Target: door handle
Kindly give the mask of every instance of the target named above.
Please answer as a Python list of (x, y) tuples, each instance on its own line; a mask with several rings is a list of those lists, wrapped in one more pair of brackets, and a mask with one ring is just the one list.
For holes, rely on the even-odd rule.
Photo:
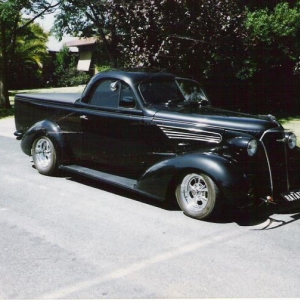
[(80, 119), (84, 120), (88, 120), (88, 117), (86, 115), (82, 115), (81, 114)]

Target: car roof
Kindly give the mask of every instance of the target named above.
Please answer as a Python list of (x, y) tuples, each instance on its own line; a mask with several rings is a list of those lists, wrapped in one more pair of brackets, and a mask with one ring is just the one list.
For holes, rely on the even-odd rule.
[(160, 72), (138, 71), (134, 71), (114, 70), (110, 70), (112, 71), (108, 71), (99, 73), (93, 77), (93, 81), (97, 81), (103, 78), (111, 78), (125, 81), (125, 82), (134, 84), (139, 83), (142, 81), (155, 80), (173, 80), (175, 79), (175, 75), (165, 72)]

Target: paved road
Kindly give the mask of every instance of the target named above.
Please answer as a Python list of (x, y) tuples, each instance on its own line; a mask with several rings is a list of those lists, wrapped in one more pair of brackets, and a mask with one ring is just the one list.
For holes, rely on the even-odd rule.
[(40, 176), (33, 167), (31, 159), (21, 152), (19, 142), (13, 138), (13, 119), (8, 119), (0, 122), (0, 298), (28, 298), (32, 299), (75, 298), (184, 298), (227, 297), (300, 297), (300, 262), (299, 258), (300, 244), (300, 208), (283, 213), (269, 211), (268, 215), (256, 212), (249, 215), (243, 214), (214, 222), (206, 222), (194, 220), (185, 216), (178, 210), (167, 210), (148, 199), (90, 181), (66, 176), (58, 178)]

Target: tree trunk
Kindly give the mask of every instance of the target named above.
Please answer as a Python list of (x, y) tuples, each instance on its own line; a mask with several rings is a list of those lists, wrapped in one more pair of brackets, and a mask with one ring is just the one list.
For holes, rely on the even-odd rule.
[(7, 88), (7, 84), (6, 86), (5, 81), (1, 81), (0, 79), (0, 107), (7, 108), (11, 108), (11, 105), (9, 100), (9, 96)]
[(0, 75), (0, 106), (6, 108), (11, 108), (8, 91), (7, 79), (8, 71), (8, 59), (7, 46), (6, 27), (4, 23), (0, 23), (1, 29), (1, 45), (2, 55)]
[(5, 66), (6, 62), (5, 55), (3, 56), (2, 54), (2, 67), (0, 70), (0, 107), (5, 108), (11, 108), (11, 105), (9, 99), (9, 95), (7, 85), (7, 67)]
[(3, 83), (4, 82), (0, 81), (0, 107), (5, 107), (5, 98), (3, 92)]

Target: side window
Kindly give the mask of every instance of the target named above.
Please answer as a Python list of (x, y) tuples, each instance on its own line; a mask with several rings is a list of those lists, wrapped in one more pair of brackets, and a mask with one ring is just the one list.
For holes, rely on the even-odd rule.
[(130, 87), (126, 83), (122, 83), (122, 87), (120, 101), (119, 106), (125, 108), (135, 108), (136, 106), (136, 102), (132, 91)]
[(126, 83), (114, 80), (105, 80), (100, 82), (94, 91), (90, 99), (89, 104), (102, 107), (107, 107), (116, 108), (120, 107), (125, 108), (131, 108), (131, 109), (136, 107), (136, 102), (132, 91), (130, 87)]
[(118, 87), (119, 82), (118, 81), (110, 80), (106, 80), (99, 83), (91, 97), (89, 103), (92, 105), (106, 107), (112, 107), (117, 108), (118, 106), (118, 102), (119, 98), (120, 90)]

